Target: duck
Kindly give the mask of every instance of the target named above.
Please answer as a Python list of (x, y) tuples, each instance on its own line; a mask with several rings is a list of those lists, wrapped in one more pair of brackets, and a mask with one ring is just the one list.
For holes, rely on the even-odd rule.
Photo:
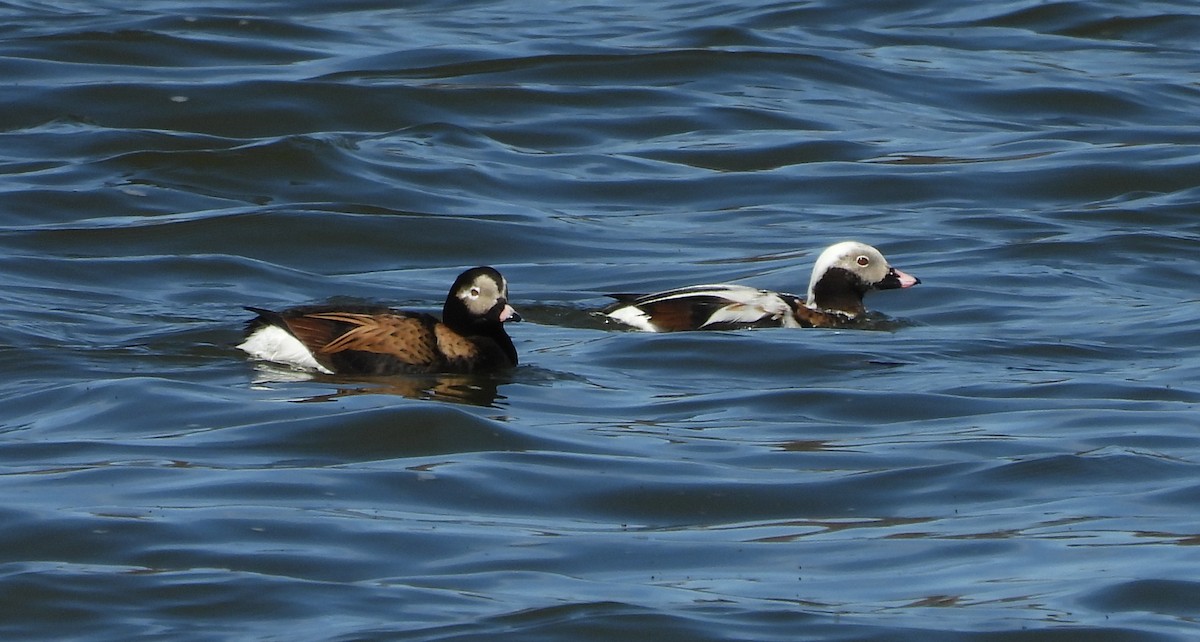
[(665, 332), (695, 330), (722, 330), (763, 327), (811, 328), (852, 327), (867, 314), (862, 298), (871, 291), (909, 288), (921, 283), (919, 279), (891, 266), (879, 250), (860, 241), (842, 241), (826, 248), (818, 257), (813, 268), (806, 298), (735, 284), (710, 284), (689, 286), (648, 294), (610, 294), (617, 301), (600, 310), (599, 314), (606, 319), (646, 332)]
[(247, 322), (244, 342), (236, 346), (254, 358), (324, 374), (377, 376), (426, 373), (482, 373), (517, 367), (518, 354), (503, 324), (522, 319), (508, 302), (508, 284), (495, 268), (483, 266), (466, 270), (456, 278), (445, 300), (441, 320), (428, 313), (398, 310), (378, 305), (309, 305), (277, 311), (254, 307), (244, 308), (258, 315)]

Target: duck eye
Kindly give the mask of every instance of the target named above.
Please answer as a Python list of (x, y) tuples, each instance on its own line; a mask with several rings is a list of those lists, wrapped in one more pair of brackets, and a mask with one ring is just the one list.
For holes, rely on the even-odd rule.
[(480, 287), (472, 287), (469, 291), (468, 295), (473, 299), (479, 297), (480, 293)]
[(869, 257), (865, 256), (857, 256), (856, 262), (859, 266), (864, 267), (868, 266), (870, 263)]

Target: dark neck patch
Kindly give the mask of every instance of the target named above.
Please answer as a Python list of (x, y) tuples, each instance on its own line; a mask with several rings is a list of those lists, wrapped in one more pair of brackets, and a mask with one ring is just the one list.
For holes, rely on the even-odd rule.
[(869, 288), (857, 275), (843, 268), (834, 267), (827, 270), (813, 287), (812, 296), (813, 300), (809, 304), (823, 310), (831, 310), (854, 316), (862, 314), (866, 312), (863, 302), (863, 296)]
[(445, 301), (443, 308), (442, 322), (457, 333), (466, 336), (476, 333), (474, 327), (485, 320), (473, 316), (467, 308), (465, 303), (456, 296), (453, 289)]
[(514, 367), (518, 362), (517, 351), (499, 318), (500, 310), (505, 304), (499, 303), (481, 317), (470, 313), (464, 302), (457, 298), (452, 290), (445, 303), (443, 310), (443, 324), (457, 334), (473, 341), (477, 338), (486, 340), (495, 345)]

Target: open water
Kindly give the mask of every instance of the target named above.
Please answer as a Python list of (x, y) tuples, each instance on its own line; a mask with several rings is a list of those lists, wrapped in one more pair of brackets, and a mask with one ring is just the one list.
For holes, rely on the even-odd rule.
[[(952, 0), (756, 2), (319, 1), (7, 0), (0, 13), (0, 638), (18, 640), (750, 640), (1187, 641), (1200, 635), (1200, 9), (1191, 1)], [(484, 263), (503, 270), (525, 322), (510, 327), (524, 364), (503, 376), (356, 380), (306, 377), (252, 363), (235, 350), (248, 305), (280, 307), (341, 297), (436, 311), (459, 270)], [(924, 284), (867, 299), (892, 321), (886, 331), (763, 330), (657, 336), (623, 331), (589, 316), (607, 294), (726, 280), (802, 292), (816, 252), (846, 237), (871, 243)]]

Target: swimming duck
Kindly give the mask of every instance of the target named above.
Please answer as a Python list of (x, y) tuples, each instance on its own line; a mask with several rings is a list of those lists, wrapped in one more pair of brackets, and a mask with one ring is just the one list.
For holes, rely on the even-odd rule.
[(602, 316), (643, 331), (656, 332), (691, 330), (721, 330), (752, 327), (845, 327), (851, 325), (866, 313), (862, 298), (870, 291), (913, 287), (920, 283), (919, 279), (890, 266), (882, 254), (875, 247), (856, 241), (844, 241), (830, 246), (822, 252), (814, 265), (806, 299), (789, 294), (772, 292), (742, 285), (718, 284), (690, 286), (646, 295), (628, 294), (609, 295), (618, 300), (601, 310)]
[(473, 373), (513, 367), (518, 363), (517, 352), (502, 323), (517, 320), (521, 318), (508, 303), (507, 281), (492, 267), (477, 267), (465, 271), (457, 277), (444, 302), (442, 320), (425, 313), (395, 310), (381, 306), (301, 306), (277, 312), (260, 308), (245, 308), (259, 315), (247, 323), (246, 338), (238, 347), (256, 358), (328, 374), (377, 375), (442, 372), (453, 373)]

